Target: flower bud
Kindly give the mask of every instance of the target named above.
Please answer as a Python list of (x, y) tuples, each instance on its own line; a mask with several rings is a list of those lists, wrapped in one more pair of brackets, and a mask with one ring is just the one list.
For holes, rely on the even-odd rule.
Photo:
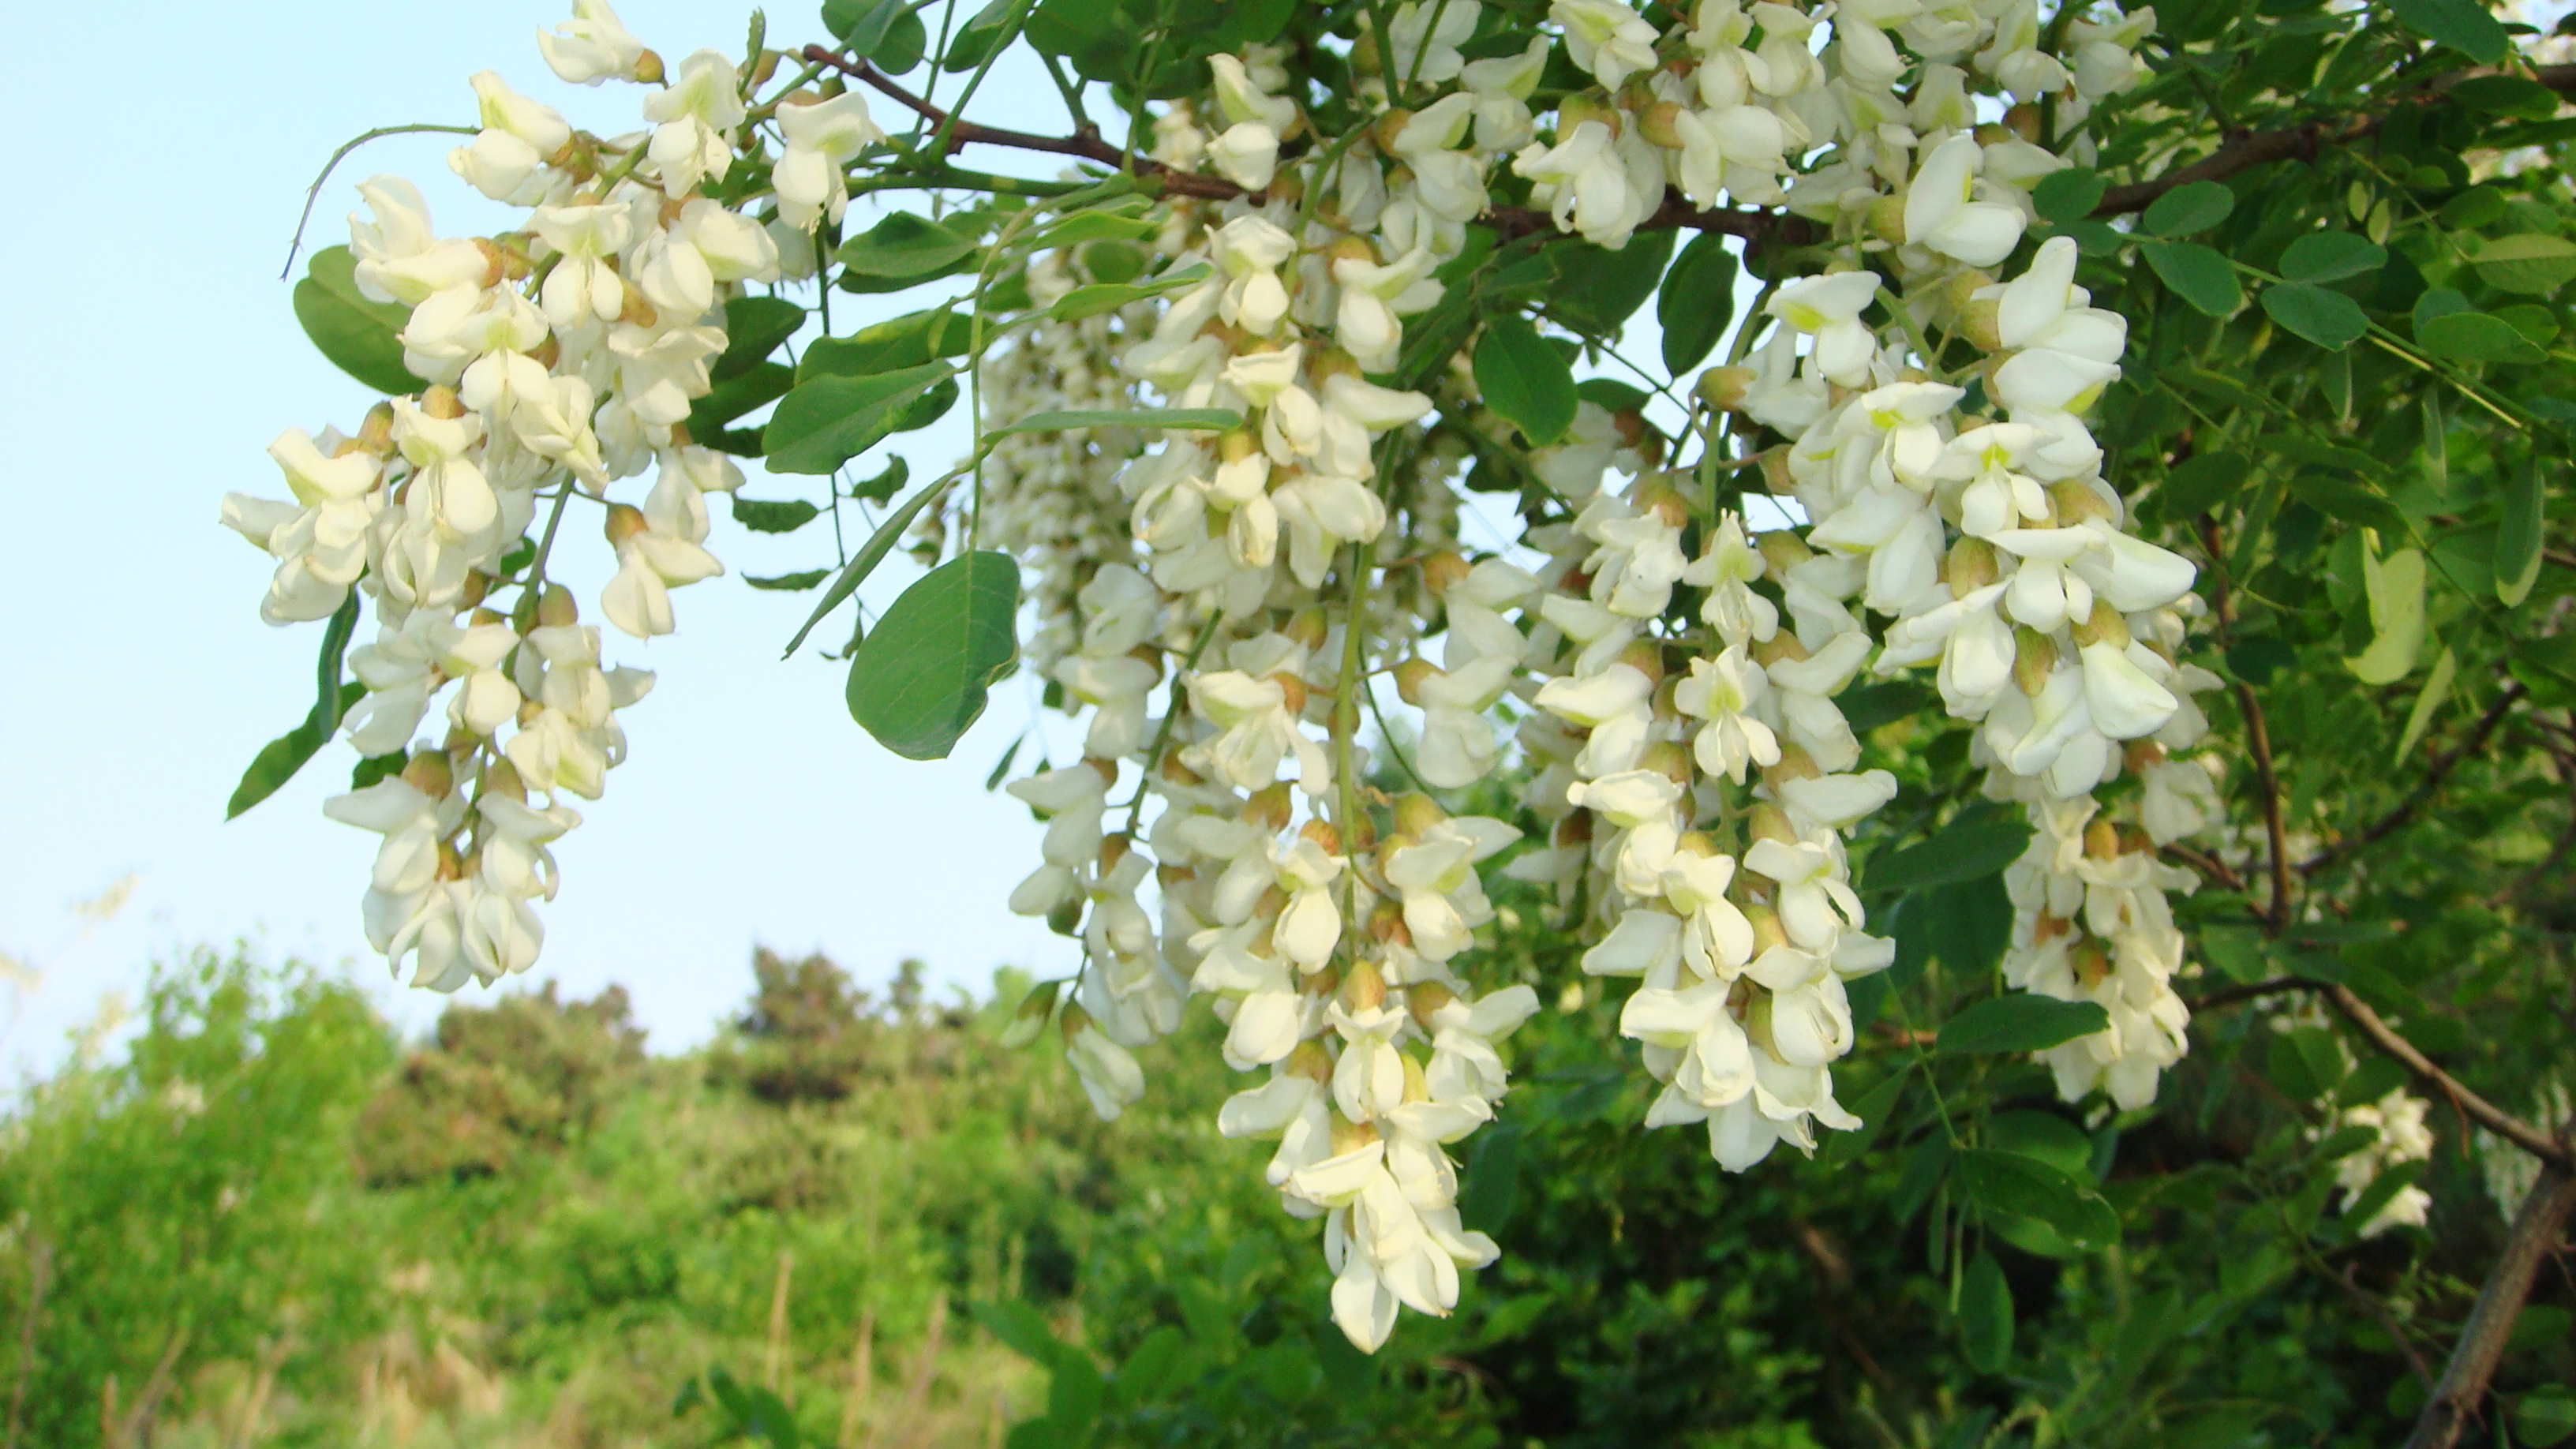
[(1944, 572), (1952, 597), (1957, 600), (1996, 582), (1999, 576), (1999, 564), (1993, 544), (1972, 536), (1962, 536), (1944, 559)]
[(632, 325), (650, 328), (658, 323), (658, 312), (646, 299), (641, 288), (629, 286), (623, 292), (624, 301), (617, 320)]
[(2080, 982), (2088, 988), (2097, 986), (2112, 973), (2112, 962), (2100, 944), (2092, 940), (2087, 940), (2071, 952), (2074, 972)]
[(1791, 631), (1780, 630), (1770, 640), (1754, 642), (1751, 651), (1754, 661), (1767, 667), (1780, 662), (1803, 662), (1811, 656)]
[(2036, 144), (2040, 143), (2042, 114), (2040, 106), (2033, 102), (2022, 102), (2007, 109), (2002, 122), (2019, 139)]
[(1574, 94), (1566, 97), (1559, 103), (1557, 135), (1560, 141), (1572, 136), (1576, 128), (1587, 120), (1605, 125), (1615, 139), (1623, 132), (1622, 114), (1599, 96), (1591, 94)]
[(607, 509), (603, 527), (606, 538), (613, 548), (621, 548), (625, 542), (648, 531), (649, 525), (639, 508), (624, 504), (610, 504)]
[(2120, 853), (2117, 831), (2111, 821), (2097, 817), (2087, 825), (2084, 835), (2084, 847), (2086, 855), (2095, 860), (2106, 861), (2115, 860)]
[(1000, 1045), (1007, 1049), (1020, 1049), (1035, 1041), (1042, 1032), (1052, 1014), (1063, 983), (1058, 979), (1037, 984), (1021, 1001), (1000, 1035)]
[(1410, 1052), (1398, 1054), (1402, 1063), (1404, 1080), (1402, 1099), (1406, 1104), (1430, 1100), (1430, 1094), (1425, 1073), (1417, 1059)]
[(1361, 1151), (1380, 1141), (1380, 1135), (1374, 1125), (1369, 1123), (1353, 1123), (1335, 1114), (1330, 1130), (1330, 1151), (1333, 1156), (1338, 1157)]
[(1444, 984), (1437, 982), (1427, 982), (1408, 988), (1408, 1009), (1415, 1022), (1427, 1033), (1436, 1031), (1435, 1018), (1443, 1010), (1458, 999), (1454, 991)]
[(486, 267), (481, 285), (487, 289), (500, 286), (508, 277), (509, 259), (502, 247), (495, 241), (488, 238), (478, 237), (471, 240), (482, 256)]
[(1588, 812), (1577, 810), (1557, 822), (1551, 833), (1551, 846), (1559, 849), (1588, 844), (1592, 838), (1591, 818)]
[(1758, 373), (1752, 368), (1739, 365), (1723, 365), (1704, 370), (1695, 382), (1696, 395), (1710, 407), (1723, 411), (1734, 411), (1740, 408), (1747, 390), (1758, 378)]
[(1773, 801), (1760, 801), (1755, 804), (1748, 815), (1748, 834), (1753, 841), (1770, 840), (1793, 845), (1802, 842), (1799, 833), (1784, 810)]
[(2049, 941), (2072, 930), (2072, 921), (2044, 913), (2036, 917), (2033, 928), (2033, 944), (2044, 945)]
[[(530, 358), (543, 368), (552, 371), (561, 360), (561, 348), (558, 340), (550, 331), (529, 354)], [(681, 425), (673, 424), (675, 435)]]
[(1334, 1070), (1334, 1062), (1319, 1042), (1305, 1041), (1296, 1047), (1283, 1064), (1284, 1074), (1320, 1083), (1331, 1080)]
[(570, 590), (559, 584), (548, 584), (543, 591), (536, 608), (538, 623), (546, 627), (561, 627), (578, 623), (578, 605)]
[(1103, 836), (1098, 855), (1098, 868), (1101, 876), (1106, 877), (1129, 852), (1133, 844), (1132, 837), (1123, 831)]
[(452, 792), (454, 785), (453, 770), (445, 755), (436, 751), (424, 750), (413, 755), (401, 772), (401, 779), (432, 799), (443, 799)]
[(2164, 762), (2167, 757), (2166, 751), (2152, 739), (2130, 740), (2124, 747), (2124, 765), (2132, 773), (2140, 772)]
[(1443, 809), (1427, 795), (1417, 792), (1399, 796), (1392, 807), (1396, 835), (1419, 838), (1424, 832), (1450, 818)]
[(1684, 148), (1685, 142), (1677, 127), (1677, 120), (1683, 108), (1671, 101), (1656, 101), (1642, 108), (1637, 117), (1640, 134), (1657, 147), (1677, 151)]
[(1675, 843), (1678, 852), (1702, 859), (1722, 858), (1724, 853), (1719, 849), (1713, 839), (1704, 832), (1690, 831), (1681, 835)]
[(1999, 324), (1999, 298), (1971, 299), (1958, 309), (1958, 333), (1981, 351), (1992, 353), (2002, 348)]
[(1291, 818), (1293, 809), (1290, 784), (1282, 780), (1250, 795), (1240, 816), (1244, 822), (1260, 826), (1272, 833), (1285, 829)]
[(2015, 643), (2014, 680), (2025, 695), (2035, 698), (2042, 692), (2057, 663), (2057, 647), (2052, 639), (2026, 626), (2016, 626), (2014, 633)]
[(482, 793), (496, 795), (522, 803), (527, 800), (527, 791), (522, 777), (511, 762), (504, 758), (496, 760), (486, 768), (482, 781)]
[(1426, 591), (1435, 599), (1445, 598), (1447, 591), (1468, 577), (1471, 567), (1463, 556), (1453, 550), (1444, 549), (1432, 553), (1423, 560), (1421, 567)]
[(1078, 896), (1060, 903), (1049, 912), (1046, 921), (1048, 928), (1056, 934), (1073, 939), (1080, 939), (1080, 925), (1083, 909), (1082, 901)]
[(1374, 126), (1372, 134), (1380, 151), (1391, 156), (1396, 153), (1397, 143), (1405, 127), (1412, 120), (1414, 112), (1402, 107), (1391, 107), (1379, 117)]
[(648, 48), (640, 51), (631, 71), (629, 78), (637, 84), (658, 85), (665, 81), (664, 63), (656, 52)]
[(1338, 857), (1343, 854), (1343, 842), (1339, 830), (1330, 822), (1319, 818), (1310, 820), (1301, 828), (1298, 838), (1316, 843), (1326, 855)]
[(1784, 575), (1789, 569), (1814, 557), (1814, 551), (1787, 529), (1776, 529), (1760, 533), (1755, 540), (1756, 546), (1774, 576)]
[(768, 83), (774, 76), (781, 59), (781, 53), (774, 49), (763, 48), (754, 63), (750, 79), (751, 88), (755, 89)]
[(1385, 1003), (1387, 989), (1382, 972), (1372, 960), (1362, 956), (1356, 960), (1343, 978), (1337, 994), (1339, 1002), (1345, 1011), (1357, 1013), (1377, 1010)]
[(1310, 651), (1322, 648), (1329, 638), (1329, 622), (1321, 606), (1310, 606), (1297, 611), (1282, 630), (1286, 637)]
[(1262, 445), (1257, 435), (1248, 429), (1238, 428), (1225, 433), (1219, 440), (1218, 449), (1221, 460), (1228, 463), (1239, 462), (1251, 457), (1262, 450)]
[(466, 862), (456, 849), (452, 840), (441, 840), (437, 847), (437, 880), (452, 881), (463, 879), (469, 874)]
[(1752, 928), (1755, 958), (1775, 947), (1789, 944), (1785, 929), (1771, 906), (1757, 902), (1739, 907)]
[(1394, 901), (1380, 900), (1371, 910), (1365, 929), (1370, 938), (1382, 945), (1396, 944), (1410, 949), (1413, 944), (1409, 929), (1404, 920), (1400, 905)]
[(1633, 506), (1654, 512), (1665, 523), (1676, 528), (1686, 527), (1690, 517), (1690, 505), (1673, 484), (1670, 474), (1655, 474), (1644, 480), (1633, 490), (1631, 499)]
[[(390, 454), (393, 449), (392, 430), (394, 411), (389, 401), (380, 401), (368, 410), (358, 432), (358, 441), (365, 450), (381, 457)], [(446, 392), (446, 389), (433, 387), (433, 391)], [(454, 394), (447, 393), (451, 400)]]
[(1282, 671), (1267, 676), (1268, 681), (1277, 685), (1282, 690), (1283, 700), (1282, 707), (1292, 717), (1302, 715), (1310, 692), (1305, 682), (1295, 674)]
[(1801, 746), (1783, 741), (1780, 745), (1780, 758), (1776, 763), (1762, 770), (1762, 779), (1776, 792), (1781, 784), (1791, 780), (1819, 778), (1823, 773), (1810, 754)]
[(473, 611), (472, 624), (505, 623), (504, 617), (495, 612), (481, 607), (495, 581), (493, 576), (480, 570), (469, 570), (460, 593), (460, 606)]
[(1628, 645), (1615, 661), (1633, 668), (1646, 676), (1650, 683), (1660, 685), (1666, 675), (1661, 643), (1653, 640), (1637, 640)]
[(1867, 235), (1892, 246), (1905, 244), (1905, 198), (1897, 195), (1881, 195), (1871, 202), (1864, 215), (1864, 228)]
[(2079, 649), (2105, 642), (2118, 649), (2125, 649), (2132, 640), (2125, 618), (2108, 601), (2097, 596), (2088, 618), (2073, 625), (2070, 631), (2071, 638)]
[(1675, 741), (1659, 741), (1647, 747), (1640, 756), (1637, 768), (1657, 772), (1686, 790), (1697, 777), (1689, 748)]
[(1394, 672), (1400, 698), (1407, 704), (1419, 707), (1423, 704), (1420, 693), (1423, 684), (1443, 676), (1443, 672), (1425, 660), (1416, 657), (1399, 665)]

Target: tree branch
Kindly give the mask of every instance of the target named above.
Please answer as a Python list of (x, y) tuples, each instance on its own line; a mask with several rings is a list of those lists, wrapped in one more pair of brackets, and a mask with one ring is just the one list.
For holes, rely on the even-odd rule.
[(2275, 934), (2289, 921), (2290, 872), (2287, 856), (2279, 786), (2273, 762), (2265, 720), (2251, 686), (2239, 680), (2233, 688), (2246, 728), (2250, 755), (2255, 768), (2268, 839), (2268, 867), (2271, 883), (2270, 925)]
[(2307, 977), (2281, 977), (2265, 981), (2226, 988), (2186, 1002), (2187, 1008), (2194, 1018), (2208, 1011), (2246, 1001), (2290, 992), (2322, 989), (2328, 983)]
[(2325, 998), (2377, 1048), (2399, 1062), (2430, 1087), (2446, 1096), (2463, 1114), (2540, 1158), (2545, 1165), (2564, 1171), (2576, 1166), (2576, 1153), (2568, 1145), (2485, 1100), (2435, 1064), (2343, 983), (2324, 983)]
[[(2486, 1279), (2438, 1384), (2428, 1399), (2405, 1449), (2452, 1449), (2483, 1401), (2542, 1259), (2558, 1251), (2562, 1233), (2576, 1205), (2576, 1177), (2562, 1160), (2547, 1163), (2519, 1208), (2500, 1257)], [(2576, 1134), (2576, 1117), (2561, 1130)]]
[(2318, 853), (2297, 867), (2301, 877), (2310, 876), (2382, 839), (2409, 821), (2429, 800), (2455, 766), (2483, 748), (2513, 704), (2527, 692), (2521, 681), (2510, 682), (2462, 740), (2434, 760), (2424, 777), (2406, 799), (2386, 815), (2354, 835)]

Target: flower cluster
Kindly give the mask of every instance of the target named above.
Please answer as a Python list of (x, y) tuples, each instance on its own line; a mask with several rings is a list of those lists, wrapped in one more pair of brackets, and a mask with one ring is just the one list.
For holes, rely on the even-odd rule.
[[(439, 237), (421, 193), (405, 179), (381, 175), (358, 188), (369, 210), (350, 219), (354, 286), (368, 300), (404, 308), (403, 364), (424, 386), (375, 407), (355, 433), (286, 431), (271, 447), (291, 499), (226, 498), (223, 520), (278, 560), (261, 616), (273, 624), (319, 619), (367, 602), (377, 634), (346, 661), (366, 693), (345, 715), (349, 737), (378, 778), (325, 806), (332, 817), (385, 835), (364, 911), (370, 942), (418, 984), (443, 990), (529, 968), (542, 936), (531, 902), (557, 889), (549, 844), (581, 821), (565, 798), (595, 799), (626, 748), (617, 714), (651, 688), (650, 673), (603, 666), (601, 633), (545, 571), (571, 505), (595, 508), (616, 569), (598, 599), (598, 615), (637, 640), (674, 631), (670, 590), (717, 574), (705, 497), (744, 481), (731, 458), (692, 442), (685, 424), (727, 342), (722, 304), (744, 286), (812, 267), (804, 224), (840, 206), (839, 169), (874, 132), (858, 96), (780, 110), (775, 217), (766, 225), (713, 195), (753, 136), (744, 99), (751, 78), (713, 50), (694, 53), (670, 76), (604, 4), (583, 0), (573, 21), (539, 40), (548, 64), (567, 82), (642, 84), (643, 132), (603, 141), (485, 72), (473, 78), (481, 128), (448, 158), (455, 174), (488, 199), (524, 209), (521, 226), (484, 238)], [(422, 731), (443, 696), (442, 732)], [(632, 503), (613, 495), (650, 474)]]

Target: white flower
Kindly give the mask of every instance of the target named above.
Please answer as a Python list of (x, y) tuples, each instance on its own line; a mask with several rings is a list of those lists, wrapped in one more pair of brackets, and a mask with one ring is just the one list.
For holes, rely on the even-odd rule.
[(1881, 280), (1875, 272), (1857, 271), (1807, 278), (1788, 284), (1775, 293), (1764, 309), (1796, 330), (1815, 336), (1813, 362), (1824, 378), (1852, 387), (1865, 385), (1876, 350), (1875, 339), (1858, 317), (1877, 296)]
[(1289, 707), (1287, 687), (1277, 678), (1258, 679), (1237, 670), (1194, 673), (1185, 680), (1192, 711), (1219, 731), (1214, 737), (1183, 749), (1182, 763), (1247, 791), (1263, 789), (1275, 781), (1281, 762), (1293, 753), (1299, 765), (1301, 789), (1318, 798), (1331, 787), (1331, 768), (1321, 746), (1301, 731), (1297, 712)]
[(784, 105), (776, 113), (785, 144), (771, 177), (781, 219), (799, 231), (809, 230), (822, 221), (839, 221), (849, 199), (842, 167), (867, 146), (885, 139), (885, 133), (872, 121), (863, 94), (854, 90), (811, 105)]
[(1960, 133), (1939, 145), (1924, 158), (1905, 196), (1904, 223), (1906, 240), (1977, 267), (1994, 266), (2010, 254), (2019, 241), (2027, 220), (2018, 206), (1974, 200), (1976, 180), (1984, 165), (1983, 149), (1972, 134)]
[(548, 163), (571, 141), (572, 129), (558, 111), (515, 93), (495, 72), (486, 70), (470, 78), (477, 95), (480, 130), (473, 142), (449, 153), (450, 169), (491, 199), (515, 205), (530, 205), (543, 198), (554, 184), (545, 173)]
[(632, 80), (645, 48), (622, 24), (606, 0), (573, 0), (573, 20), (558, 25), (553, 32), (538, 31), (538, 45), (547, 63), (559, 77), (570, 83), (596, 85), (610, 77)]
[(734, 64), (719, 52), (701, 49), (680, 63), (677, 79), (644, 100), (643, 115), (657, 124), (648, 144), (648, 156), (658, 170), (665, 192), (677, 198), (695, 189), (702, 179), (722, 180), (732, 159), (733, 133), (746, 117)]
[(1564, 28), (1567, 51), (1576, 66), (1590, 72), (1601, 85), (1615, 91), (1629, 75), (1656, 67), (1654, 27), (1619, 0), (1553, 0), (1548, 16)]

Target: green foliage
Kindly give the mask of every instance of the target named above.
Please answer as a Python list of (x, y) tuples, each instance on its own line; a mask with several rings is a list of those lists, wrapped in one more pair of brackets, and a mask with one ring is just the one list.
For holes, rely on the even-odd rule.
[(341, 681), (342, 663), (359, 614), (359, 599), (353, 591), (333, 614), (325, 630), (317, 663), (318, 697), (302, 722), (266, 745), (256, 755), (226, 804), (226, 819), (235, 818), (260, 803), (288, 781), (332, 737), (344, 712), (365, 695), (362, 683)]
[(348, 246), (336, 245), (316, 251), (308, 264), (308, 274), (293, 288), (292, 303), (297, 320), (316, 349), (347, 374), (377, 392), (400, 395), (416, 391), (421, 382), (405, 367), (399, 334), (408, 321), (410, 309), (398, 304), (372, 301), (357, 291), (354, 256)]
[(908, 759), (942, 759), (984, 710), (989, 688), (1015, 661), (1014, 618), (1019, 600), (1019, 565), (1007, 554), (984, 551), (966, 554), (940, 566), (905, 590), (852, 654), (846, 695), (852, 717), (891, 751)]

